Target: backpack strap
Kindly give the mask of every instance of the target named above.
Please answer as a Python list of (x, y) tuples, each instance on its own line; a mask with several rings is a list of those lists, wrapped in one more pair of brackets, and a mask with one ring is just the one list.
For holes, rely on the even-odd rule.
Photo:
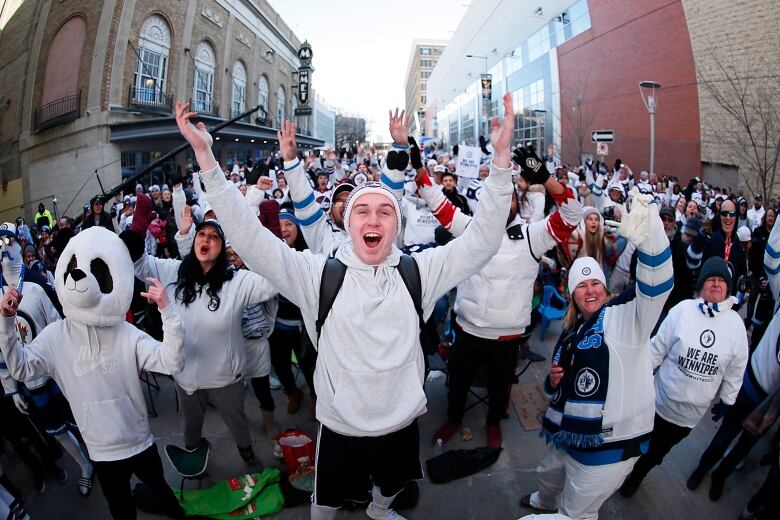
[(319, 338), (322, 327), (333, 305), (343, 283), (347, 268), (341, 261), (335, 258), (327, 258), (322, 274), (320, 286), (319, 297), (318, 315), (316, 323), (316, 332), (317, 338)]
[(406, 255), (401, 255), (397, 268), (402, 279), (413, 301), (414, 306), (417, 313), (422, 327), (424, 323), (423, 319), (422, 296), (421, 277), (418, 264), (413, 257)]

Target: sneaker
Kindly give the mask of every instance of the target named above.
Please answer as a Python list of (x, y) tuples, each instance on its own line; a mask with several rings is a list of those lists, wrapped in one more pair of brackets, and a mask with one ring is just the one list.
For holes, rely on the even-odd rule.
[(688, 489), (692, 491), (698, 488), (702, 481), (706, 473), (706, 472), (697, 468), (691, 475), (687, 481), (686, 485)]
[(502, 434), (500, 426), (497, 424), (493, 424), (491, 425), (487, 425), (487, 441), (488, 447), (496, 449), (501, 447), (502, 443)]
[(533, 511), (545, 514), (551, 514), (556, 513), (557, 509), (547, 509), (536, 507), (531, 504), (531, 493), (522, 497), (520, 501), (520, 505), (525, 508), (533, 510)]
[(442, 444), (445, 444), (460, 428), (460, 424), (453, 423), (448, 421), (437, 430), (432, 439), (432, 444), (437, 444), (437, 441), (441, 440)]
[(391, 509), (383, 509), (376, 507), (373, 502), (369, 504), (366, 510), (366, 515), (370, 518), (377, 520), (406, 520), (406, 518), (395, 511)]
[(288, 394), (288, 403), (287, 410), (290, 415), (297, 413), (300, 408), (303, 397), (303, 393), (298, 387), (294, 391)]
[(282, 384), (281, 383), (277, 378), (270, 374), (269, 379), (269, 384), (271, 389), (274, 390), (278, 390), (282, 388)]

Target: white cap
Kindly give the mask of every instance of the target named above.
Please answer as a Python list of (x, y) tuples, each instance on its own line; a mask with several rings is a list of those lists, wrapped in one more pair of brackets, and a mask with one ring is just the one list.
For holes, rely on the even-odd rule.
[(737, 236), (740, 242), (746, 242), (751, 240), (752, 236), (750, 229), (746, 226), (741, 226), (737, 231)]
[(600, 281), (606, 288), (606, 281), (604, 273), (598, 262), (592, 257), (580, 257), (574, 261), (569, 270), (568, 287), (569, 293), (573, 295), (574, 291), (578, 284), (584, 281), (594, 279)]

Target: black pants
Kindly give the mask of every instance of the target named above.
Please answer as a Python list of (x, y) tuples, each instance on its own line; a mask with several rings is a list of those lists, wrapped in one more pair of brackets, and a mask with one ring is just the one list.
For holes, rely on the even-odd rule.
[(640, 483), (653, 467), (661, 464), (664, 458), (674, 446), (680, 442), (689, 435), (692, 429), (674, 424), (655, 414), (654, 421), (654, 426), (648, 450), (645, 454), (640, 457), (634, 466), (630, 478)]
[(289, 330), (276, 327), (269, 338), (272, 365), (280, 382), (283, 386), (285, 393), (289, 394), (295, 391), (297, 387), (292, 370), (291, 356), (294, 349), (300, 367), (309, 388), (311, 397), (315, 397), (313, 375), (316, 362), (316, 353), (305, 334), (295, 329)]
[(21, 414), (14, 405), (12, 397), (8, 396), (0, 400), (0, 408), (3, 418), (0, 422), (0, 435), (10, 443), (19, 457), (31, 470), (37, 479), (44, 479), (47, 470), (53, 470), (57, 468), (56, 459), (61, 458), (61, 452), (53, 439), (44, 432), (36, 429), (28, 416)]
[(184, 518), (184, 512), (173, 492), (165, 480), (161, 460), (157, 450), (157, 446), (153, 443), (149, 448), (129, 458), (115, 461), (97, 461), (93, 464), (113, 519), (134, 520), (136, 516), (136, 506), (131, 492), (130, 481), (133, 473), (147, 486), (159, 501), (165, 512), (170, 518)]
[(271, 392), (269, 378), (267, 375), (262, 377), (256, 377), (251, 379), (251, 385), (254, 393), (260, 404), (260, 408), (264, 411), (274, 411), (275, 405)]
[(459, 424), (462, 420), (469, 390), (473, 383), (476, 372), (483, 365), (486, 372), (486, 384), (489, 400), (489, 407), (486, 424), (497, 425), (504, 416), (508, 401), (509, 387), (513, 381), (519, 345), (521, 338), (503, 341), (480, 338), (472, 335), (458, 328), (455, 341), (448, 362), (449, 383), (448, 400), (448, 421)]
[(738, 395), (735, 403), (728, 411), (722, 420), (722, 424), (701, 457), (698, 469), (705, 472), (710, 470), (722, 457), (735, 437), (742, 434), (739, 440), (729, 454), (721, 463), (712, 477), (723, 479), (728, 476), (747, 454), (758, 439), (742, 429), (742, 421), (756, 408), (757, 404), (748, 395), (743, 386)]

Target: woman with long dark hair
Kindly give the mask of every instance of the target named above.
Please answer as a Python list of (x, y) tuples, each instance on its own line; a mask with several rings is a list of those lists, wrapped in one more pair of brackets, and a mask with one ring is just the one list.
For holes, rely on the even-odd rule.
[[(243, 379), (246, 366), (246, 350), (241, 321), (245, 307), (274, 298), (276, 292), (265, 279), (249, 271), (233, 271), (229, 267), (222, 228), (216, 220), (206, 220), (195, 226), (195, 238), (188, 254), (181, 260), (152, 258), (134, 244), (140, 237), (132, 232), (124, 232), (123, 236), (134, 260), (136, 277), (143, 280), (153, 275), (163, 283), (172, 303), (177, 306), (184, 323), (185, 368), (174, 377), (184, 417), (184, 437), (186, 449), (196, 449), (201, 442), (202, 429), (207, 403), (214, 406), (233, 436), (241, 457), (250, 465), (255, 463), (244, 405)], [(180, 234), (187, 235), (192, 224), (191, 211), (184, 211), (180, 221)]]

